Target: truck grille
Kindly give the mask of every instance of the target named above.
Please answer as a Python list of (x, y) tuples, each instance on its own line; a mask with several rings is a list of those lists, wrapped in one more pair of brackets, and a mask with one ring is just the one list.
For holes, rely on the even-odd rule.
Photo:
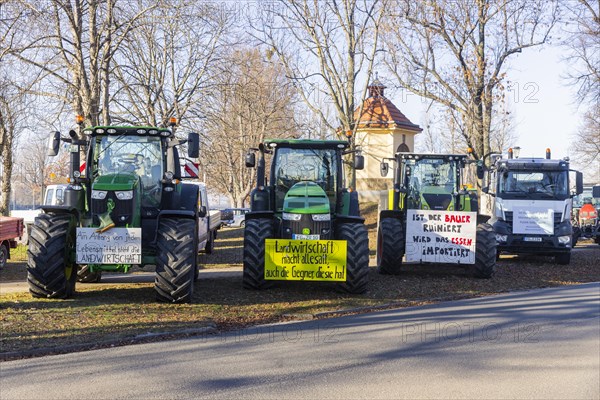
[[(510, 227), (512, 231), (513, 223), (513, 212), (511, 211), (506, 211), (504, 212), (505, 216), (505, 221)], [(554, 212), (554, 228), (556, 229), (561, 222), (562, 217), (562, 213), (558, 212)]]

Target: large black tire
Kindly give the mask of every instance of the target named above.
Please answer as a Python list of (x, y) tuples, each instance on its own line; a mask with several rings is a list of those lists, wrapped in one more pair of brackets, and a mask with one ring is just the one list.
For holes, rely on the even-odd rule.
[(382, 218), (379, 223), (377, 239), (377, 271), (381, 274), (398, 275), (401, 271), (402, 261), (405, 251), (405, 234), (402, 222), (396, 218)]
[(497, 248), (497, 244), (494, 231), (491, 225), (486, 223), (477, 225), (476, 238), (476, 249), (475, 262), (473, 270), (473, 274), (476, 278), (489, 279), (494, 275), (496, 270)]
[(159, 223), (157, 234), (157, 249), (155, 283), (156, 297), (158, 301), (173, 303), (190, 303), (193, 295), (195, 271), (197, 267), (197, 228), (194, 220), (185, 218), (162, 218)]
[(77, 273), (77, 281), (83, 283), (98, 283), (101, 281), (102, 271), (91, 272), (89, 266), (85, 265), (79, 265)]
[(243, 287), (246, 289), (253, 289), (255, 290), (266, 289), (272, 286), (274, 282), (265, 280), (264, 276), (265, 266), (265, 240), (274, 236), (273, 222), (272, 219), (261, 218), (259, 219), (253, 219), (246, 221), (244, 232), (243, 267)]
[(8, 246), (4, 243), (3, 243), (1, 244), (0, 245), (0, 269), (4, 268), (6, 264), (9, 257), (9, 250)]
[(568, 253), (564, 253), (556, 254), (555, 257), (555, 262), (560, 265), (566, 265), (570, 264), (571, 256), (571, 252), (566, 252)]
[(367, 289), (369, 278), (369, 256), (368, 233), (366, 227), (361, 223), (341, 223), (336, 226), (335, 237), (338, 240), (347, 240), (346, 282), (337, 284), (338, 289), (347, 292), (355, 294), (364, 293)]
[(74, 250), (75, 242), (75, 232), (76, 226), (74, 216), (67, 214), (40, 214), (36, 219), (29, 238), (27, 269), (27, 279), (29, 286), (29, 290), (33, 297), (48, 298), (69, 298), (74, 294), (77, 274), (76, 264), (71, 261), (71, 254)]
[(214, 235), (212, 231), (209, 231), (208, 234), (208, 238), (204, 249), (206, 254), (212, 254), (212, 253), (214, 249), (214, 239), (215, 239)]

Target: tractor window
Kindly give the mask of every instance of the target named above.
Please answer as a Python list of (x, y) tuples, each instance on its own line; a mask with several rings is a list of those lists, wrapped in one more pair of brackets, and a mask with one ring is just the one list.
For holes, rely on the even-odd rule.
[(427, 189), (445, 193), (454, 193), (456, 186), (456, 163), (445, 161), (442, 159), (425, 159), (416, 160), (413, 167), (410, 181), (412, 186), (419, 191), (427, 190)]
[(163, 174), (163, 165), (161, 141), (161, 137), (125, 135), (119, 136), (97, 136), (94, 157), (95, 170), (98, 175), (121, 174), (134, 174), (140, 177), (142, 188), (142, 206), (158, 206), (160, 202), (160, 184)]
[(548, 198), (560, 200), (568, 198), (568, 175), (567, 171), (505, 171), (499, 175), (498, 184), (498, 194), (503, 198), (531, 198), (548, 199)]
[(276, 201), (276, 207), (279, 212), (283, 207), (283, 202), (285, 195), (290, 188), (295, 184), (302, 181), (311, 181), (316, 183), (327, 193), (333, 210), (335, 210), (338, 166), (336, 154), (335, 150), (321, 149), (306, 149), (278, 148), (273, 164), (273, 169), (274, 179), (272, 183), (275, 185)]
[(405, 160), (404, 172), (407, 186), (407, 208), (414, 209), (426, 209), (445, 210), (452, 206), (453, 195), (456, 191), (457, 186), (456, 177), (456, 172), (457, 162), (453, 161), (445, 160), (441, 158), (422, 158), (417, 160), (413, 159)]

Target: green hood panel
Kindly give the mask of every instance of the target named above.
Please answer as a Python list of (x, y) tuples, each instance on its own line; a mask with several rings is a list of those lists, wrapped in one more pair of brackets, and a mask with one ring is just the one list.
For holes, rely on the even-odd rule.
[(104, 190), (121, 191), (132, 190), (138, 183), (139, 179), (137, 175), (128, 173), (119, 173), (117, 174), (109, 174), (100, 176), (96, 178), (92, 185), (92, 190)]
[(299, 214), (330, 214), (330, 202), (325, 192), (320, 186), (313, 182), (302, 181), (296, 184), (290, 188), (285, 197), (283, 205), (283, 211), (285, 212)]

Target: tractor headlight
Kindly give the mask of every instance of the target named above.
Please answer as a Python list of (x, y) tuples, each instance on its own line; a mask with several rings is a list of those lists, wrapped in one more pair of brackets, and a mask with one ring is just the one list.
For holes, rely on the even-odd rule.
[(117, 199), (122, 200), (131, 200), (133, 197), (133, 190), (128, 190), (130, 191), (117, 191), (115, 192)]
[(312, 220), (315, 221), (330, 221), (331, 219), (330, 214), (312, 214)]
[(91, 198), (93, 199), (102, 200), (106, 199), (107, 191), (96, 190), (92, 190), (92, 194)]
[(300, 221), (302, 216), (301, 214), (297, 214), (289, 213), (284, 212), (283, 214), (282, 212), (282, 218), (283, 220), (296, 221)]
[(509, 235), (504, 235), (496, 234), (496, 241), (499, 243), (503, 243), (507, 242), (508, 236)]
[(566, 244), (570, 243), (571, 239), (571, 236), (559, 236), (558, 239), (559, 244)]

